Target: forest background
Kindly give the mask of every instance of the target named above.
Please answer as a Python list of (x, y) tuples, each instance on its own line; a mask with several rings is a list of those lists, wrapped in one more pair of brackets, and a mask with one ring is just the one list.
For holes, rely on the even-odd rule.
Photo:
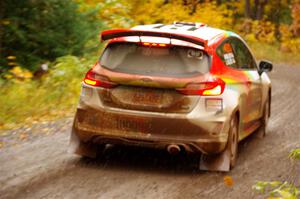
[(249, 44), (258, 60), (265, 59), (278, 63), (293, 64), (299, 64), (300, 58), (300, 0), (243, 0), (239, 1), (229, 0), (118, 0), (70, 0), (66, 1), (56, 0), (39, 1), (35, 0), (2, 0), (0, 4), (0, 103), (1, 107), (0, 116), (0, 129), (10, 129), (43, 121), (51, 120), (73, 116), (79, 95), (81, 81), (85, 73), (97, 60), (103, 46), (100, 44), (98, 35), (102, 30), (114, 28), (128, 28), (138, 24), (169, 23), (176, 21), (204, 22), (210, 26), (233, 31), (241, 35)]

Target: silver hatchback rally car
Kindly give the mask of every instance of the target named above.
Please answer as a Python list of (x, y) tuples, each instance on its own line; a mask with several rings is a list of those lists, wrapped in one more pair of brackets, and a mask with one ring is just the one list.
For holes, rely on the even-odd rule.
[(83, 81), (80, 99), (72, 128), (70, 149), (77, 154), (90, 157), (96, 157), (98, 151), (107, 144), (134, 145), (148, 147), (162, 148), (173, 154), (183, 150), (188, 152), (201, 154), (199, 168), (205, 170), (229, 171), (236, 163), (238, 146), (238, 142), (257, 130), (262, 136), (266, 133), (267, 122), (270, 115), (271, 93), (271, 82), (266, 72), (272, 70), (272, 64), (266, 61), (261, 61), (257, 67), (256, 61), (248, 47), (241, 37), (234, 33), (210, 27), (201, 23), (176, 22), (168, 25), (160, 24), (136, 26), (130, 29), (118, 29), (103, 31), (101, 35), (102, 41), (108, 41), (106, 46), (98, 62), (87, 73)]

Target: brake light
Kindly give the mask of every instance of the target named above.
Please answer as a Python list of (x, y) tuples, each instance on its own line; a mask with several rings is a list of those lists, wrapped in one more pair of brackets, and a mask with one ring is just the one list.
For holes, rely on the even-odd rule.
[(209, 95), (213, 96), (222, 94), (222, 89), (220, 85), (217, 86), (211, 89), (204, 90), (202, 94), (205, 95)]
[(167, 47), (167, 44), (161, 43), (156, 43), (142, 42), (142, 45), (146, 46), (157, 47)]
[(211, 96), (216, 96), (221, 95), (224, 91), (225, 87), (225, 83), (222, 79), (218, 78), (216, 78), (211, 81), (209, 81), (201, 83), (193, 83), (189, 84), (184, 88), (177, 89), (178, 92), (185, 95), (192, 95)]
[(93, 73), (93, 69), (90, 69), (87, 73), (83, 81), (87, 84), (89, 85), (101, 87), (106, 88), (112, 88), (116, 86), (117, 86), (117, 84), (113, 82), (112, 82), (105, 76), (97, 74), (94, 71)]

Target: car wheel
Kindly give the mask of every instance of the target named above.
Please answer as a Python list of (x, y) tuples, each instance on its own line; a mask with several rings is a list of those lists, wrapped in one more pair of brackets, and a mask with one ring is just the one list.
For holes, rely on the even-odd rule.
[(258, 130), (257, 135), (260, 138), (266, 137), (265, 136), (267, 132), (267, 129), (269, 117), (269, 113), (270, 107), (269, 99), (268, 98), (265, 104), (264, 109), (263, 116), (261, 120), (261, 125)]
[(230, 124), (228, 135), (228, 141), (226, 146), (223, 152), (219, 154), (211, 155), (206, 155), (202, 154), (200, 161), (200, 170), (217, 171), (228, 171), (234, 167), (236, 163), (238, 151), (238, 145), (239, 129), (239, 125), (238, 118), (239, 117), (235, 116), (230, 120), (229, 126)]
[(226, 149), (230, 155), (230, 168), (232, 168), (235, 166), (237, 158), (238, 152), (238, 145), (239, 129), (238, 120), (236, 116), (232, 118), (230, 122), (230, 129), (229, 133), (228, 142)]

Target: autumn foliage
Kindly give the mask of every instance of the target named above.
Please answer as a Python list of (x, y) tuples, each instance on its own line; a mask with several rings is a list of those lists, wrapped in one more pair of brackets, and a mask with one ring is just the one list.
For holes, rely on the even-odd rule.
[[(109, 27), (128, 27), (139, 24), (164, 23), (171, 23), (175, 21), (187, 21), (202, 22), (211, 26), (235, 31), (242, 35), (248, 42), (260, 42), (278, 46), (278, 49), (287, 52), (299, 52), (300, 40), (299, 41), (300, 27), (300, 0), (273, 0), (275, 1), (267, 0), (224, 1), (222, 0), (108, 0), (104, 0), (100, 3), (104, 9), (99, 12), (99, 19), (105, 19), (106, 23)], [(95, 5), (100, 1), (94, 0), (85, 0), (86, 4)]]
[[(98, 32), (105, 28), (127, 28), (137, 24), (170, 23), (177, 21), (201, 22), (213, 27), (230, 30), (238, 33), (250, 43), (260, 43), (272, 45), (282, 52), (300, 52), (300, 0), (245, 0), (241, 1), (227, 0), (145, 0), (84, 0), (62, 1), (57, 0), (39, 1), (24, 0), (21, 4), (16, 0), (11, 1), (5, 0), (1, 5), (0, 35), (1, 39), (0, 71), (5, 72), (15, 67), (20, 67), (35, 71), (43, 63), (54, 60), (58, 57), (69, 54), (82, 56), (89, 48), (97, 46), (96, 39)], [(10, 61), (5, 58), (11, 56), (15, 56), (16, 60)]]

